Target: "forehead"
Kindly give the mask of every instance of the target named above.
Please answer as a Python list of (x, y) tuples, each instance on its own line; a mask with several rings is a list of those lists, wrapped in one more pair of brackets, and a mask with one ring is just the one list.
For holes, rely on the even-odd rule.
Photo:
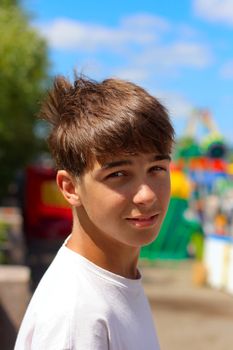
[(101, 162), (96, 160), (94, 167), (95, 168), (96, 167), (106, 169), (115, 167), (123, 165), (132, 165), (136, 163), (140, 163), (144, 162), (149, 163), (165, 160), (170, 161), (170, 157), (168, 154), (152, 153), (131, 153), (129, 154), (121, 154), (116, 156), (112, 156), (107, 158)]

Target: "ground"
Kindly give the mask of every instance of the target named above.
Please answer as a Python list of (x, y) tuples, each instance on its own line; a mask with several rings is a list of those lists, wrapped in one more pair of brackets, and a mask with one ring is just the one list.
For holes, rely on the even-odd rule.
[(157, 328), (158, 335), (160, 340), (161, 350), (182, 350), (186, 349), (193, 350), (229, 350), (233, 348), (233, 296), (221, 291), (214, 290), (207, 286), (195, 286), (192, 281), (192, 262), (173, 262), (156, 263), (153, 267), (143, 265), (141, 269), (144, 276), (143, 281), (145, 291), (148, 296)]

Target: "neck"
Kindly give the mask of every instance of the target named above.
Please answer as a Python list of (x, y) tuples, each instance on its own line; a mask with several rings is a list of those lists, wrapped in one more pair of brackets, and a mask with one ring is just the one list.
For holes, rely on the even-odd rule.
[(79, 224), (78, 222), (74, 222), (73, 229), (70, 237), (66, 245), (70, 249), (78, 253), (100, 267), (126, 278), (137, 279), (138, 275), (137, 264), (140, 250), (139, 248), (129, 247), (123, 245), (118, 242), (113, 240), (109, 242), (102, 238), (102, 235), (98, 235), (98, 232), (94, 232), (94, 234), (85, 232)]

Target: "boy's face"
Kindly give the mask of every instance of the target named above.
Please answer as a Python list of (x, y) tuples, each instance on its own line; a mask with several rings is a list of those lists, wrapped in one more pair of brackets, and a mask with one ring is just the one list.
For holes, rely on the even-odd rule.
[(121, 245), (138, 248), (151, 242), (156, 238), (165, 215), (168, 206), (170, 194), (170, 174), (169, 165), (170, 161), (168, 155), (144, 154), (115, 157), (101, 165), (96, 161), (93, 169), (85, 173), (77, 183), (77, 190), (81, 204), (77, 209), (80, 223), (85, 232), (89, 232), (110, 243), (118, 243)]

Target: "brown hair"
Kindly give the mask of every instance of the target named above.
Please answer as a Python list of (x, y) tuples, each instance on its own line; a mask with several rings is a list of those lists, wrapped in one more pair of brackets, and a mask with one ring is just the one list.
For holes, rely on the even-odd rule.
[(91, 169), (95, 159), (101, 162), (113, 155), (144, 152), (158, 152), (162, 154), (170, 154), (174, 138), (174, 130), (172, 126), (166, 109), (156, 98), (150, 95), (142, 88), (130, 82), (117, 79), (107, 79), (99, 83), (86, 78), (77, 76), (73, 84), (64, 77), (57, 77), (52, 88), (42, 106), (40, 117), (49, 122), (52, 126), (48, 141), (51, 152), (58, 168), (66, 170), (76, 176), (82, 175), (86, 169)]

